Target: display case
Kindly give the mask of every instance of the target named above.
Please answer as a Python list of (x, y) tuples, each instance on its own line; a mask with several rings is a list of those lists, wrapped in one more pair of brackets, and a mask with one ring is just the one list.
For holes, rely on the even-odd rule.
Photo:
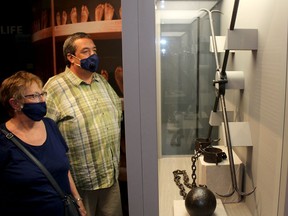
[[(195, 186), (204, 185), (213, 192), (218, 201), (214, 215), (238, 215), (238, 209), (232, 213), (224, 209), (232, 203), (238, 203), (245, 211), (245, 215), (251, 215), (243, 203), (239, 204), (244, 196), (250, 195), (255, 189), (248, 193), (234, 192), (237, 187), (242, 191), (242, 184), (244, 165), (230, 147), (221, 146), (222, 138), (219, 129), (211, 124), (209, 118), (211, 110), (218, 109), (218, 104), (214, 102), (217, 94), (215, 80), (215, 72), (219, 70), (218, 58), (223, 57), (217, 52), (212, 52), (210, 48), (211, 35), (220, 35), (220, 18), (221, 14), (220, 7), (221, 1), (181, 1), (156, 1), (155, 7), (156, 43), (157, 102), (157, 125), (159, 150), (158, 154), (159, 188), (159, 211), (160, 215), (186, 216), (187, 214), (183, 200), (188, 201), (183, 194)], [(218, 146), (209, 150), (225, 152), (224, 161), (204, 160), (209, 148), (203, 148), (199, 151), (196, 140), (210, 140), (209, 145)], [(199, 194), (193, 194), (195, 208)], [(199, 215), (202, 207), (197, 206)], [(241, 133), (241, 142), (245, 135)], [(215, 153), (208, 152), (209, 157)], [(219, 214), (220, 206), (223, 211)], [(166, 190), (168, 185), (171, 190)], [(191, 175), (185, 175), (186, 171)], [(233, 83), (230, 78), (229, 84)], [(172, 179), (174, 174), (174, 183)], [(200, 201), (205, 203), (204, 199)]]

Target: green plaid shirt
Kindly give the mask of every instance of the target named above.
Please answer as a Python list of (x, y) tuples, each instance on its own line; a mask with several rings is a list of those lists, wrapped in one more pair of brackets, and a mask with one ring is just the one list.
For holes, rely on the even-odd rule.
[(44, 86), (44, 90), (48, 92), (46, 101), (47, 105), (47, 117), (51, 118), (57, 123), (60, 130), (69, 147), (68, 156), (70, 160), (72, 174), (77, 187), (83, 190), (93, 190), (110, 187), (118, 177), (119, 172), (118, 168), (119, 164), (120, 150), (120, 125), (122, 109), (120, 99), (108, 82), (100, 75), (95, 73), (91, 84), (86, 83), (75, 75), (71, 71), (67, 66), (65, 71), (50, 78)]

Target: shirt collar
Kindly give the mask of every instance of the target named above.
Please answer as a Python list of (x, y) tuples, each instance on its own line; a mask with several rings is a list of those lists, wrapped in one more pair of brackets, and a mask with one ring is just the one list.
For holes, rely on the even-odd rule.
[[(65, 72), (69, 80), (76, 86), (83, 84), (88, 84), (86, 83), (71, 71), (69, 67), (66, 66)], [(99, 78), (100, 79), (98, 74), (95, 72), (94, 71), (92, 81), (95, 82), (93, 81), (99, 82)]]

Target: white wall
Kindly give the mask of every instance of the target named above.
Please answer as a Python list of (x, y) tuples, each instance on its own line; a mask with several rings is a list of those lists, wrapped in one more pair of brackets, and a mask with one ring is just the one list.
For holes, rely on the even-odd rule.
[[(272, 0), (240, 0), (235, 28), (239, 28), (258, 29), (258, 51), (245, 51), (237, 52), (229, 56), (229, 64), (226, 70), (239, 70), (244, 71), (245, 77), (245, 90), (241, 93), (234, 91), (227, 92), (226, 97), (230, 108), (236, 112), (238, 121), (248, 121), (250, 124), (253, 147), (238, 147), (234, 149), (245, 163), (246, 174), (245, 178), (246, 186), (244, 191), (250, 191), (253, 187), (257, 187), (256, 192), (246, 198), (246, 202), (253, 215), (269, 216), (274, 215), (283, 215), (278, 212), (278, 203), (283, 202), (283, 198), (279, 200), (279, 196), (281, 173), (281, 165), (282, 161), (287, 161), (287, 156), (282, 157), (283, 145), (285, 104), (286, 96), (287, 38), (287, 16), (288, 2), (284, 0), (270, 1)], [(229, 27), (234, 1), (228, 0), (223, 0), (221, 11), (224, 13), (221, 20), (221, 34), (226, 36), (226, 32)], [(282, 185), (282, 189), (286, 189), (286, 184)], [(286, 183), (287, 173), (283, 178)]]

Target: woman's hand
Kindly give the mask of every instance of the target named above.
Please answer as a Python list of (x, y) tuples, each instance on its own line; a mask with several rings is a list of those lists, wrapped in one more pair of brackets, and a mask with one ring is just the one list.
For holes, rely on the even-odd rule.
[(83, 203), (82, 200), (78, 200), (80, 201), (77, 201), (77, 203), (79, 206), (79, 208), (81, 216), (87, 216), (87, 213)]

